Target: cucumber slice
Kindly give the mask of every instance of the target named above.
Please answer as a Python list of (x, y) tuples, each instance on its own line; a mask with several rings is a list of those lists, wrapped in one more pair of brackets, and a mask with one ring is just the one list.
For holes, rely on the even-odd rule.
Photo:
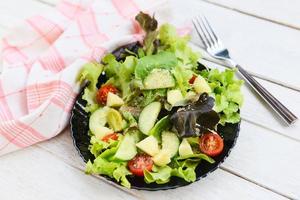
[(105, 125), (107, 122), (107, 113), (109, 109), (108, 107), (103, 107), (98, 109), (91, 114), (89, 121), (89, 128), (92, 133), (92, 134), (97, 135), (95, 134), (99, 133), (99, 129), (102, 129)]
[(124, 138), (123, 139), (120, 143), (120, 145), (114, 157), (117, 159), (127, 161), (125, 160), (130, 160), (137, 154), (137, 150), (136, 146), (135, 141), (136, 140), (134, 135), (129, 134), (125, 134)]
[(191, 146), (187, 140), (188, 139), (184, 138), (179, 146), (178, 151), (179, 151), (179, 155), (182, 157), (188, 156), (193, 154), (193, 152)]
[(178, 150), (179, 144), (179, 140), (176, 134), (172, 132), (168, 131), (164, 131), (162, 134), (162, 149), (168, 151), (169, 153), (170, 158), (171, 158), (176, 155)]
[(137, 146), (137, 147), (149, 155), (153, 156), (157, 154), (159, 152), (159, 148), (157, 139), (153, 136), (148, 136), (148, 137), (144, 139), (135, 145)]
[(202, 76), (198, 75), (193, 84), (193, 86), (196, 92), (199, 94), (206, 92), (207, 93), (211, 93), (211, 89), (209, 85), (205, 79)]
[(139, 128), (141, 131), (143, 133), (147, 135), (148, 135), (150, 130), (151, 130), (154, 125), (156, 121), (158, 116), (161, 109), (161, 103), (159, 102), (152, 102), (145, 107), (140, 114), (138, 124)]
[(150, 74), (145, 78), (144, 83), (144, 89), (155, 89), (166, 88), (170, 88), (175, 86), (175, 81), (169, 70), (161, 69), (153, 69)]

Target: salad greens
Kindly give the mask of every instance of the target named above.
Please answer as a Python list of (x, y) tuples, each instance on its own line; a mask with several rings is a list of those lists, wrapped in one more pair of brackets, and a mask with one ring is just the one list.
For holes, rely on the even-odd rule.
[(100, 64), (92, 62), (84, 65), (78, 77), (79, 82), (86, 84), (82, 98), (86, 101), (85, 111), (89, 113), (90, 143), (89, 150), (95, 158), (86, 163), (86, 174), (98, 174), (107, 176), (124, 186), (130, 188), (130, 177), (143, 176), (146, 183), (154, 183), (161, 184), (168, 183), (172, 177), (178, 177), (188, 182), (194, 182), (196, 178), (196, 169), (200, 162), (215, 163), (212, 158), (199, 148), (200, 136), (208, 132), (215, 132), (218, 124), (237, 123), (240, 119), (239, 110), (243, 102), (243, 98), (240, 89), (243, 82), (234, 78), (235, 70), (226, 70), (222, 72), (215, 69), (198, 71), (199, 54), (191, 49), (188, 44), (189, 36), (178, 36), (176, 28), (169, 24), (164, 24), (159, 27), (155, 18), (141, 12), (136, 18), (142, 28), (146, 33), (143, 44), (135, 43), (122, 47), (104, 56)]

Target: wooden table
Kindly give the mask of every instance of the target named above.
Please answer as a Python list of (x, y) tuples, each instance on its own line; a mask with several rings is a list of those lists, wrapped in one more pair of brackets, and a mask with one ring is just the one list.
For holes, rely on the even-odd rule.
[[(245, 200), (250, 199), (300, 199), (300, 121), (287, 128), (247, 85), (243, 88), (245, 102), (242, 112), (242, 122), (240, 136), (236, 146), (227, 160), (222, 164), (220, 168), (203, 180), (175, 190), (153, 192), (121, 189), (98, 177), (87, 176), (83, 172), (84, 165), (74, 149), (68, 128), (58, 136), (50, 140), (0, 158), (0, 200), (51, 199), (87, 199), (91, 200), (108, 199), (190, 199), (228, 200), (237, 199)], [(249, 0), (245, 1), (233, 0), (189, 0), (183, 1), (172, 1), (171, 6), (176, 12), (176, 20), (184, 20), (203, 11), (210, 20), (236, 60), (257, 78), (257, 80), (300, 117), (300, 1), (294, 0)], [(4, 34), (19, 20), (36, 13), (42, 13), (52, 9), (58, 0), (0, 0), (0, 34)], [(218, 64), (207, 61), (209, 67), (214, 67)]]

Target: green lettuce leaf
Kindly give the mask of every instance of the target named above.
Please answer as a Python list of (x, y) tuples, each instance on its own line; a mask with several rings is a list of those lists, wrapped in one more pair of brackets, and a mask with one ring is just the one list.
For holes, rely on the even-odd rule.
[(144, 107), (151, 103), (151, 102), (156, 101), (160, 101), (162, 97), (163, 98), (166, 97), (167, 93), (167, 90), (165, 89), (158, 89), (154, 90), (143, 90), (143, 92), (142, 93), (144, 98), (143, 98), (141, 102), (139, 102), (140, 106)]
[(172, 168), (168, 166), (160, 167), (154, 166), (152, 170), (154, 171), (152, 172), (150, 172), (146, 170), (144, 172), (144, 179), (146, 183), (151, 183), (156, 182), (158, 184), (163, 184), (169, 182), (171, 176)]
[(191, 38), (188, 36), (181, 37), (177, 34), (176, 29), (175, 27), (169, 24), (163, 24), (160, 28), (158, 38), (159, 38), (162, 45), (163, 50), (172, 52), (175, 54), (179, 61), (179, 65), (185, 68), (190, 69), (194, 68), (193, 69), (197, 68), (197, 62), (200, 56), (189, 47), (188, 42)]
[(127, 56), (124, 62), (118, 62), (115, 57), (115, 56), (111, 54), (107, 54), (102, 60), (103, 63), (105, 63), (105, 69), (104, 67), (105, 72), (110, 79), (107, 81), (110, 83), (121, 89), (122, 93), (122, 97), (125, 98), (131, 93), (130, 88), (130, 84), (132, 80), (134, 77), (133, 76), (137, 63), (137, 58), (133, 56)]
[(184, 169), (181, 167), (173, 169), (171, 175), (174, 176), (179, 177), (183, 179), (188, 182), (194, 182), (196, 180), (196, 176), (195, 169), (193, 168), (189, 168), (189, 167)]
[(176, 84), (179, 89), (180, 89), (183, 96), (185, 96), (188, 90), (191, 89), (191, 85), (189, 84), (189, 80), (192, 78), (193, 74), (194, 73), (190, 70), (185, 69), (180, 66), (176, 66), (174, 70), (172, 70), (172, 74), (173, 74), (176, 80)]
[(98, 105), (95, 98), (97, 90), (98, 90), (96, 86), (97, 82), (98, 82), (98, 78), (102, 72), (103, 70), (103, 65), (100, 64), (95, 62), (91, 62), (84, 65), (78, 75), (77, 80), (82, 84), (86, 81), (88, 81), (89, 82), (87, 86), (84, 90), (84, 95), (83, 93), (82, 99), (86, 100), (87, 101), (87, 105), (85, 107), (85, 111), (87, 112), (91, 112), (95, 111), (98, 107)]
[(214, 110), (219, 113), (220, 117), (220, 123), (224, 125), (226, 123), (236, 123), (240, 121), (240, 115), (238, 112), (239, 108), (243, 105), (243, 96), (241, 92), (241, 88), (243, 81), (235, 78), (235, 70), (229, 69), (225, 69), (227, 70), (221, 72), (217, 69), (212, 69), (214, 70), (206, 71), (206, 70), (201, 72), (201, 75), (207, 79), (212, 90), (212, 94), (215, 98), (215, 103)]
[(124, 187), (130, 188), (131, 184), (130, 183), (127, 179), (126, 177), (127, 175), (131, 175), (131, 172), (126, 168), (126, 164), (125, 163), (123, 164), (118, 167), (113, 171), (113, 175), (114, 179), (121, 183)]

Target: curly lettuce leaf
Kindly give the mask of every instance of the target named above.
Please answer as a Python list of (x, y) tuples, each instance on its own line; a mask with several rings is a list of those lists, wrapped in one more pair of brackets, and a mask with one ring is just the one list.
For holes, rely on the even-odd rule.
[(200, 56), (200, 55), (192, 50), (187, 43), (191, 39), (189, 38), (191, 37), (187, 36), (182, 37), (177, 34), (176, 29), (175, 27), (169, 24), (164, 24), (160, 27), (158, 37), (160, 40), (162, 48), (166, 51), (172, 52), (175, 54), (179, 61), (180, 66), (181, 66), (187, 69), (195, 69), (197, 66), (197, 62)]
[(99, 77), (103, 70), (103, 65), (95, 62), (91, 62), (84, 65), (78, 75), (77, 80), (82, 84), (87, 81), (88, 81), (88, 85), (87, 86), (84, 90), (84, 95), (83, 93), (82, 99), (86, 100), (87, 102), (85, 109), (86, 112), (91, 112), (95, 111), (98, 107), (98, 105), (95, 99), (96, 94), (97, 90), (98, 90), (96, 86), (98, 81), (98, 77)]
[(190, 70), (185, 69), (180, 66), (176, 66), (172, 72), (176, 80), (176, 84), (177, 86), (181, 91), (181, 93), (185, 96), (188, 90), (191, 89), (191, 85), (189, 84), (189, 80), (192, 78), (193, 74), (194, 73)]
[(146, 170), (144, 172), (144, 179), (146, 183), (151, 183), (156, 182), (158, 184), (163, 184), (169, 182), (171, 176), (172, 168), (168, 166), (161, 167), (153, 166), (153, 172), (150, 172)]
[(157, 30), (158, 23), (156, 19), (154, 17), (142, 12), (140, 12), (135, 18), (138, 23), (139, 23), (141, 27), (146, 33), (146, 35), (144, 39), (144, 47), (146, 54), (146, 55), (150, 55), (154, 52), (155, 48), (155, 46), (154, 42), (158, 34)]
[(109, 82), (122, 90), (122, 97), (125, 98), (131, 93), (130, 88), (130, 84), (133, 78), (133, 76), (137, 63), (137, 58), (133, 56), (127, 56), (124, 62), (118, 62), (113, 54), (107, 54), (102, 60), (103, 63), (105, 63), (105, 67), (104, 70), (108, 77), (110, 77)]
[(124, 187), (130, 188), (131, 184), (130, 183), (127, 179), (126, 177), (127, 175), (131, 175), (131, 172), (126, 168), (126, 164), (124, 164), (126, 163), (122, 164), (113, 171), (113, 175), (114, 179), (121, 183)]
[(206, 70), (201, 72), (202, 76), (203, 76), (207, 79), (210, 86), (212, 90), (212, 94), (215, 98), (215, 103), (214, 110), (220, 114), (220, 123), (224, 125), (226, 123), (236, 123), (240, 121), (240, 115), (238, 112), (239, 108), (243, 105), (243, 96), (241, 92), (241, 88), (243, 81), (235, 78), (235, 70), (229, 69), (225, 69), (227, 70), (221, 72), (217, 69), (212, 69), (214, 70), (206, 71)]

